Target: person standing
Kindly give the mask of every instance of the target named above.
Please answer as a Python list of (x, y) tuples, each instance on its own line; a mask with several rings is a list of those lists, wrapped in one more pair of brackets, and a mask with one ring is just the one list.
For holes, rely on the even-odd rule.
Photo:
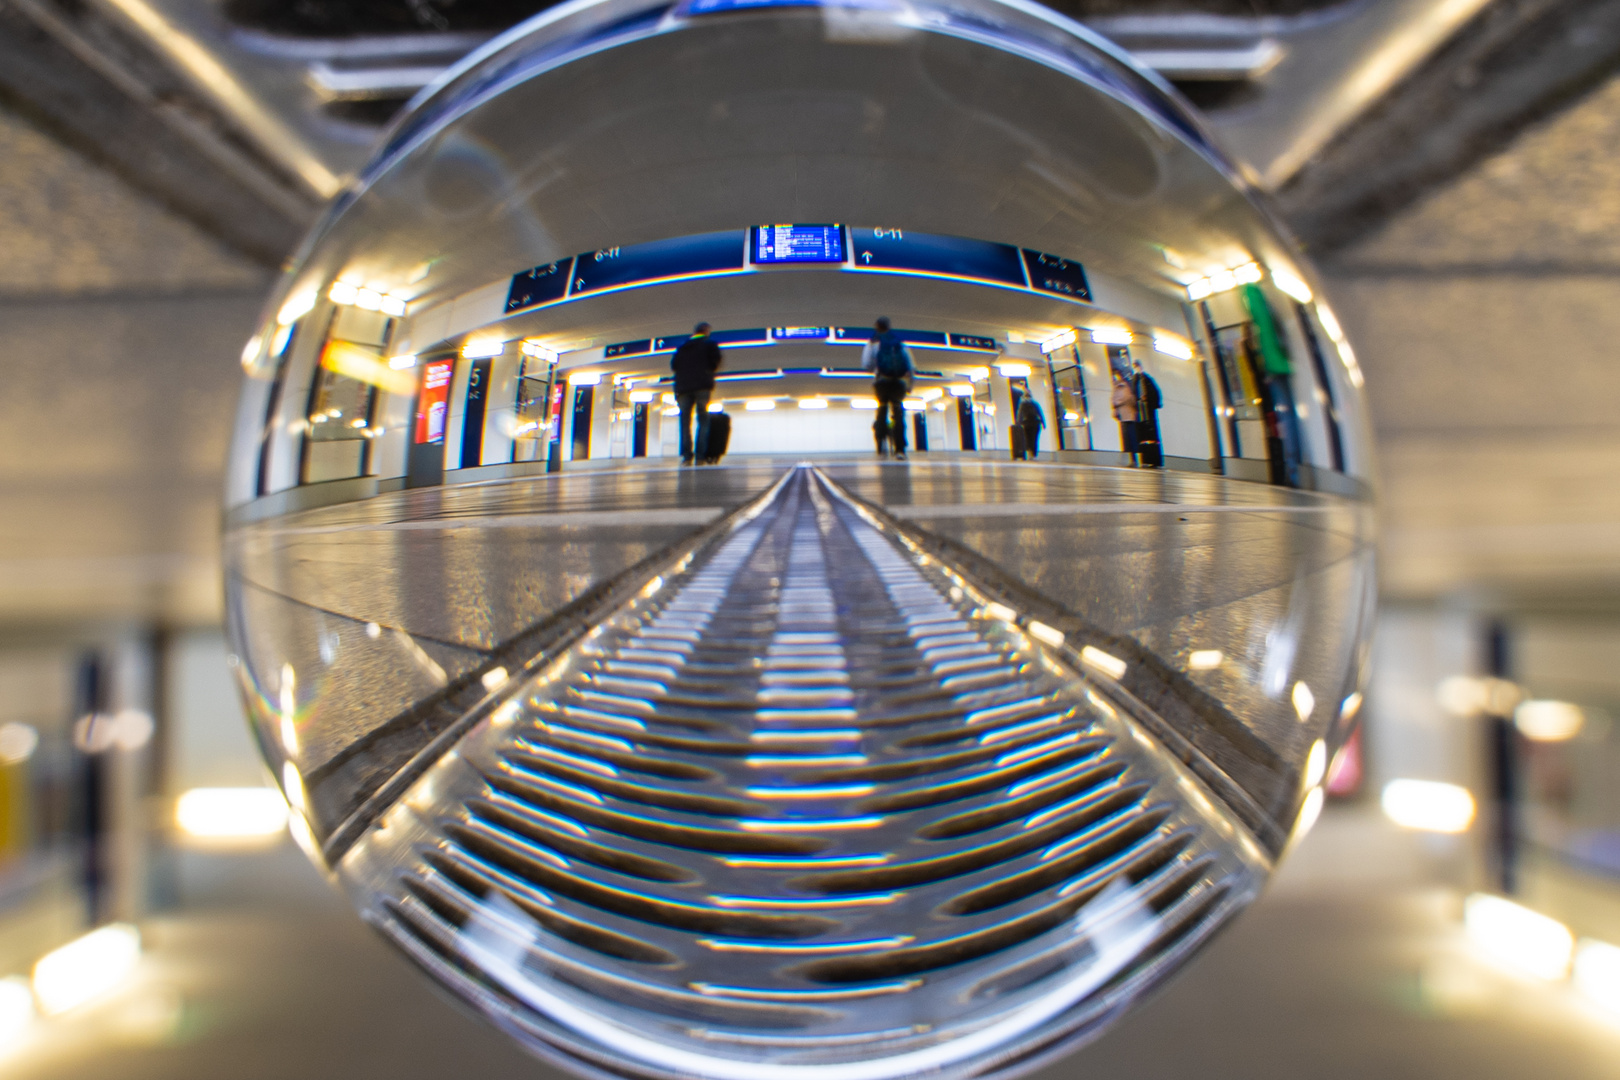
[(1134, 467), (1138, 462), (1137, 422), (1138, 412), (1137, 398), (1131, 381), (1123, 371), (1116, 369), (1111, 372), (1113, 383), (1111, 398), (1111, 407), (1120, 427), (1122, 448)]
[(1157, 382), (1145, 370), (1140, 360), (1133, 361), (1132, 388), (1137, 400), (1137, 433), (1138, 455), (1142, 465), (1151, 468), (1163, 468), (1163, 457), (1156, 412), (1162, 407), (1162, 396)]
[[(710, 336), (710, 323), (699, 322), (693, 333), (675, 352), (670, 363), (674, 376), (674, 390), (679, 413), (679, 445), (683, 465), (707, 460), (710, 423), (708, 408), (715, 381), (715, 374), (722, 362), (721, 350)], [(695, 411), (697, 416), (695, 445), (692, 430), (692, 416)]]
[(915, 368), (910, 351), (893, 329), (887, 316), (876, 319), (873, 336), (862, 351), (863, 370), (875, 374), (873, 388), (878, 404), (878, 416), (873, 428), (881, 456), (886, 440), (897, 459), (906, 459), (907, 440), (903, 402), (912, 385)]
[(1038, 460), (1040, 432), (1046, 425), (1043, 411), (1035, 400), (1032, 393), (1026, 391), (1021, 394), (1015, 410), (1016, 421), (1024, 432), (1027, 455), (1030, 460)]
[(1243, 303), (1250, 314), (1264, 382), (1264, 401), (1282, 453), (1282, 482), (1298, 488), (1304, 456), (1302, 433), (1292, 386), (1292, 367), (1285, 343), (1264, 293), (1255, 284), (1242, 285)]

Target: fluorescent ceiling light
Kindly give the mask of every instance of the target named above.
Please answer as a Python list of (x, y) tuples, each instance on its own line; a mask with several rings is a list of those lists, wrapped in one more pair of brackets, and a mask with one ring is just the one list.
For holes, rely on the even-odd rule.
[(1028, 377), (1031, 371), (1030, 364), (1018, 362), (1002, 362), (995, 365), (998, 372), (1005, 377)]
[(958, 397), (971, 397), (974, 391), (971, 384), (952, 384), (946, 388), (951, 395)]
[(874, 410), (878, 408), (878, 402), (872, 398), (852, 398), (850, 402), (851, 409)]
[(1043, 353), (1049, 353), (1059, 348), (1074, 344), (1078, 339), (1077, 332), (1071, 328), (1059, 334), (1040, 343), (1040, 348)]
[(601, 372), (575, 371), (568, 374), (568, 384), (575, 386), (594, 386), (600, 384), (602, 376)]
[(747, 402), (745, 406), (745, 411), (770, 411), (776, 409), (777, 405), (776, 401), (772, 399), (755, 399)]
[(505, 342), (498, 339), (479, 339), (465, 342), (461, 351), (461, 356), (466, 359), (477, 359), (488, 358), (500, 355), (504, 351)]
[(388, 362), (388, 366), (395, 370), (404, 370), (413, 368), (417, 365), (418, 359), (416, 355), (410, 354), (401, 354), (389, 358)]
[(655, 400), (655, 393), (651, 391), (634, 391), (629, 396), (629, 400), (633, 403), (639, 404), (651, 402)]
[(332, 283), (328, 291), (328, 298), (334, 303), (342, 305), (354, 305), (358, 290), (356, 286), (342, 281)]
[(313, 309), (317, 299), (315, 291), (305, 291), (293, 295), (279, 308), (277, 316), (277, 322), (284, 326), (290, 325)]
[(1192, 360), (1193, 353), (1189, 344), (1177, 338), (1166, 335), (1155, 335), (1153, 342), (1154, 349), (1158, 352), (1185, 360)]
[(553, 364), (557, 362), (559, 355), (557, 351), (532, 339), (526, 339), (521, 343), (520, 350), (522, 355), (538, 358)]
[(1313, 298), (1313, 292), (1304, 281), (1286, 269), (1273, 268), (1271, 272), (1272, 280), (1277, 288), (1300, 303), (1309, 303)]
[(1130, 345), (1134, 339), (1132, 333), (1128, 330), (1120, 328), (1105, 328), (1091, 329), (1090, 335), (1094, 343), (1119, 346)]
[(1213, 291), (1212, 282), (1207, 278), (1199, 278), (1185, 286), (1189, 301), (1198, 301), (1211, 295)]
[(798, 405), (799, 409), (807, 409), (816, 410), (828, 408), (828, 401), (823, 398), (805, 398), (799, 400)]

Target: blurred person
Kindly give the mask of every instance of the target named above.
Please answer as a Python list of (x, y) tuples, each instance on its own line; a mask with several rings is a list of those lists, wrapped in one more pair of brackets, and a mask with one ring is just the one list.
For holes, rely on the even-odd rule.
[(863, 350), (862, 369), (875, 375), (873, 390), (878, 403), (878, 417), (873, 427), (880, 457), (890, 448), (897, 459), (905, 459), (907, 447), (903, 401), (911, 389), (915, 368), (909, 349), (893, 330), (888, 317), (879, 317), (875, 323), (873, 335)]
[(1156, 381), (1146, 371), (1140, 360), (1134, 360), (1132, 366), (1131, 387), (1137, 403), (1137, 419), (1136, 430), (1138, 458), (1143, 467), (1160, 468), (1164, 465), (1157, 416), (1157, 412), (1162, 406), (1162, 394)]
[(1137, 427), (1138, 403), (1132, 381), (1121, 370), (1115, 369), (1110, 372), (1113, 384), (1111, 395), (1111, 407), (1121, 430), (1121, 444), (1133, 467), (1138, 463)]
[(1255, 349), (1259, 356), (1264, 388), (1264, 402), (1268, 428), (1274, 429), (1274, 436), (1280, 445), (1283, 475), (1279, 478), (1289, 486), (1299, 486), (1299, 467), (1303, 460), (1303, 444), (1292, 386), (1292, 366), (1284, 341), (1264, 293), (1252, 283), (1242, 286), (1243, 299), (1252, 321)]
[(1021, 395), (1015, 409), (1015, 420), (1024, 433), (1026, 451), (1030, 460), (1038, 460), (1040, 431), (1046, 426), (1044, 414), (1032, 393), (1026, 390)]
[[(710, 336), (711, 325), (700, 321), (694, 328), (694, 332), (675, 352), (670, 363), (674, 376), (674, 390), (679, 411), (679, 444), (682, 463), (688, 465), (709, 460), (708, 443), (711, 422), (708, 407), (715, 382), (715, 374), (723, 362), (721, 350)], [(695, 443), (692, 431), (692, 416), (695, 411), (698, 416)]]

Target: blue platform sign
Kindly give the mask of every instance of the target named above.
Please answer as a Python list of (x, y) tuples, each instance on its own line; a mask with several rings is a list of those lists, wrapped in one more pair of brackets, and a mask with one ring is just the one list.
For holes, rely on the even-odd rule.
[(642, 354), (650, 350), (653, 342), (649, 339), (641, 339), (641, 340), (611, 344), (604, 348), (604, 359), (612, 359), (618, 357)]
[(575, 258), (569, 296), (577, 296), (598, 291), (695, 276), (743, 270), (745, 234), (739, 229), (620, 247), (615, 247), (581, 254)]
[(1085, 272), (1080, 263), (1025, 248), (1022, 253), (1032, 289), (1061, 294), (1089, 302), (1092, 298)]
[(565, 259), (560, 261), (542, 265), (513, 275), (505, 308), (508, 313), (561, 299), (566, 293), (572, 259)]
[(845, 260), (844, 231), (841, 225), (781, 224), (754, 227), (752, 231), (752, 260), (757, 265), (792, 264), (842, 264)]
[(823, 340), (829, 337), (830, 331), (829, 327), (777, 327), (771, 329), (771, 339), (780, 341), (793, 340)]
[(996, 341), (992, 338), (952, 333), (949, 336), (949, 344), (953, 348), (993, 351), (997, 348)]
[(892, 228), (851, 228), (856, 269), (947, 276), (1024, 287), (1026, 280), (1018, 248), (1012, 245)]

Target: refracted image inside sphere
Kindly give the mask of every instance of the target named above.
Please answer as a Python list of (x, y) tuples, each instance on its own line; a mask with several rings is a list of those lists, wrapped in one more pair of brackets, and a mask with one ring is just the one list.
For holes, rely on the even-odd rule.
[(252, 720), (309, 850), (377, 929), (434, 978), (529, 1048), (589, 1075), (767, 1080), (1011, 1075), (1075, 1046), (1162, 980), (1258, 893), (1279, 858), (1320, 809), (1328, 764), (1355, 719), (1371, 582), (1368, 442), (1356, 360), (1298, 256), (1182, 105), (1127, 60), (1044, 8), (985, 0), (809, 6), (614, 1), (558, 8), (489, 45), (417, 103), (293, 262), (252, 342), (230, 474), (226, 541), (231, 632)]

